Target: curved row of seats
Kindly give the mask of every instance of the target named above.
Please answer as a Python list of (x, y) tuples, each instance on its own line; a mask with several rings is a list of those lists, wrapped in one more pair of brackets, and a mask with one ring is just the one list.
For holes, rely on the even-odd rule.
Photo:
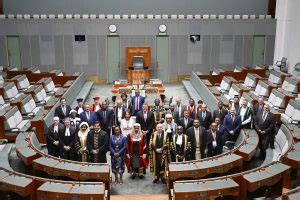
[[(175, 181), (172, 188), (172, 184), (169, 184), (170, 188), (170, 198), (175, 199), (196, 199), (200, 197), (204, 198), (211, 197), (223, 197), (227, 195), (243, 199), (250, 196), (257, 197), (257, 195), (268, 196), (280, 196), (282, 192), (282, 188), (290, 188), (292, 183), (293, 177), (292, 173), (297, 175), (300, 169), (300, 143), (293, 138), (293, 132), (287, 126), (283, 124), (277, 134), (275, 144), (275, 149), (270, 151), (270, 155), (267, 154), (266, 158), (262, 165), (254, 169), (229, 175), (213, 178), (199, 179), (197, 176), (193, 177), (189, 177), (189, 179), (198, 179), (196, 180), (187, 180), (181, 179), (181, 181)], [(188, 169), (189, 163), (182, 163), (181, 167), (178, 171), (183, 175)], [(275, 186), (280, 187), (276, 189), (271, 188)], [(212, 163), (212, 165), (212, 171), (214, 168)]]
[(15, 146), (16, 144), (16, 151), (19, 156), (28, 167), (32, 165), (33, 169), (36, 173), (43, 172), (52, 177), (66, 177), (75, 180), (85, 181), (89, 180), (105, 182), (106, 187), (109, 191), (111, 178), (110, 175), (110, 168), (109, 164), (91, 163), (74, 161), (70, 160), (63, 159), (51, 156), (44, 152), (42, 146), (38, 140), (34, 132), (27, 132), (25, 133), (20, 133), (16, 139)]
[(175, 15), (177, 14), (169, 15), (164, 14), (162, 15), (150, 15), (152, 14), (146, 15), (142, 14), (136, 15), (137, 14), (125, 15), (118, 15), (106, 14), (108, 15), (100, 14), (99, 15), (93, 14), (82, 14), (84, 15), (77, 14), (71, 15), (73, 14), (65, 14), (67, 15), (61, 14), (56, 15), (54, 14), (50, 14), (48, 15), (44, 14), (38, 15), (40, 14), (35, 14), (31, 15), (27, 14), (10, 14), (6, 15), (2, 14), (1, 16), (0, 14), (0, 19), (252, 19), (250, 20), (259, 19), (272, 19), (271, 15), (212, 15), (208, 15), (206, 14), (202, 15), (196, 14), (198, 15)]
[(63, 181), (52, 179), (38, 177), (25, 174), (14, 171), (10, 165), (9, 160), (9, 155), (12, 148), (12, 144), (1, 144), (0, 149), (0, 199), (18, 199), (18, 197), (34, 199), (72, 199), (76, 198), (80, 199), (84, 198), (93, 199), (109, 199), (109, 190), (106, 190), (106, 185), (102, 182), (89, 182), (69, 181)]
[(178, 180), (191, 179), (195, 179), (214, 176), (218, 175), (223, 175), (229, 172), (239, 172), (243, 170), (254, 155), (258, 147), (258, 136), (256, 132), (252, 130), (242, 130), (235, 144), (233, 149), (229, 151), (225, 151), (221, 154), (216, 156), (194, 161), (176, 162), (170, 162), (167, 173), (168, 187), (171, 188), (174, 181)]
[[(53, 70), (49, 72), (42, 72), (35, 67), (19, 70), (16, 68), (11, 67), (9, 68), (4, 68), (5, 76), (4, 82), (0, 88), (0, 124), (2, 128), (0, 132), (0, 138), (5, 138), (13, 141), (16, 137), (18, 132), (22, 132), (27, 131), (33, 128), (36, 131), (38, 139), (43, 143), (45, 143), (45, 139), (44, 132), (47, 128), (51, 124), (55, 109), (59, 102), (57, 98), (66, 97), (72, 103), (80, 92), (77, 88), (82, 88), (85, 84), (85, 77), (84, 73), (75, 73), (72, 75), (66, 75), (60, 70)], [(84, 88), (90, 91), (92, 85), (90, 83), (88, 88)]]

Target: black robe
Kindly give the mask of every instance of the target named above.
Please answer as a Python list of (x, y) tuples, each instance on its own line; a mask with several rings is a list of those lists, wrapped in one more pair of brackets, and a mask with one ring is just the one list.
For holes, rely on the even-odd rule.
[[(65, 136), (66, 127), (65, 126), (62, 132), (59, 136), (60, 156), (61, 158), (66, 159), (73, 160), (74, 158), (74, 145), (76, 132), (77, 132), (75, 127), (71, 126), (70, 126), (69, 130), (70, 132), (70, 136)], [(69, 146), (72, 148), (68, 151), (67, 152), (64, 148), (64, 146)]]
[[(105, 131), (101, 130), (100, 130), (97, 135), (94, 130), (92, 130), (88, 133), (87, 140), (87, 148), (89, 152), (90, 158), (90, 162), (99, 163), (107, 163), (106, 154), (108, 147), (108, 135)], [(98, 154), (93, 155), (92, 150), (97, 150), (95, 149), (99, 149), (99, 150)], [(96, 144), (98, 143), (98, 148), (96, 148)]]
[(54, 125), (52, 124), (48, 129), (46, 136), (46, 140), (48, 152), (48, 154), (52, 156), (59, 157), (60, 149), (59, 150), (59, 145), (57, 146), (52, 143), (59, 140), (59, 135), (63, 134), (64, 125), (63, 124), (59, 124), (58, 127), (58, 132), (54, 132)]
[(181, 162), (184, 160), (178, 160), (178, 159), (177, 155), (182, 156), (183, 156), (185, 160), (188, 160), (188, 158), (190, 151), (190, 143), (187, 135), (183, 134), (182, 135), (182, 144), (181, 146), (177, 144), (176, 143), (178, 136), (179, 135), (174, 135), (172, 139), (172, 141), (170, 141), (171, 145), (171, 156), (172, 162)]

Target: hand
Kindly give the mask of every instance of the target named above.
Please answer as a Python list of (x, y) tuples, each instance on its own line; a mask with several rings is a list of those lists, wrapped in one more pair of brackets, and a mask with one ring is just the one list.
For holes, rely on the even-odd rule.
[(53, 142), (54, 145), (58, 146), (59, 145), (59, 141), (57, 141)]
[(232, 135), (234, 135), (234, 131), (232, 129), (229, 133)]
[(146, 159), (146, 154), (143, 154), (142, 158), (145, 159)]
[(204, 155), (205, 154), (207, 154), (208, 150), (209, 149), (205, 149)]
[(265, 131), (261, 131), (262, 135), (263, 134), (267, 133)]
[(127, 158), (130, 159), (130, 155), (128, 154), (126, 154)]
[(119, 155), (119, 153), (114, 153), (114, 157), (118, 157)]
[(70, 149), (70, 147), (68, 146), (64, 146), (65, 151), (69, 151)]
[(162, 149), (156, 149), (157, 154), (158, 153), (162, 153)]
[(98, 154), (98, 151), (100, 150), (92, 150), (93, 155), (94, 154)]

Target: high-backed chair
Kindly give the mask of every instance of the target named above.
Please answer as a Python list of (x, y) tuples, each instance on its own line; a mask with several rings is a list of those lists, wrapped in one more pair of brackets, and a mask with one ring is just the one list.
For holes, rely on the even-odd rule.
[(298, 95), (300, 88), (300, 81), (291, 77), (286, 77), (281, 87), (280, 89), (279, 87), (279, 91), (286, 91), (291, 93), (296, 96), (298, 96)]
[(2, 124), (2, 127), (4, 127), (4, 130), (7, 135), (13, 134), (15, 133), (28, 131), (31, 126), (31, 124), (29, 120), (24, 120), (20, 112), (16, 106), (14, 106), (3, 116), (4, 118), (4, 124)]
[(262, 77), (254, 73), (248, 73), (243, 84), (241, 85), (243, 86), (250, 89), (254, 89), (256, 86), (259, 80), (263, 78)]
[(33, 86), (31, 85), (30, 84), (30, 83), (27, 77), (25, 76), (27, 75), (18, 75), (14, 77), (10, 80), (13, 81), (14, 81), (16, 85), (18, 90), (21, 91), (25, 91), (31, 88)]
[(269, 100), (265, 102), (267, 103), (272, 107), (277, 110), (278, 109), (284, 109), (285, 107), (285, 95), (279, 92), (278, 90), (274, 89), (273, 89), (268, 99)]
[(44, 88), (46, 92), (46, 93), (55, 94), (57, 96), (58, 94), (58, 96), (63, 94), (63, 88), (59, 87), (56, 87), (56, 86), (53, 81), (51, 77), (46, 77), (48, 78), (43, 78), (38, 81), (38, 83), (39, 83), (43, 84)]
[(233, 82), (235, 82), (237, 81), (233, 78), (228, 76), (224, 76), (219, 87), (216, 88), (222, 93), (224, 93), (229, 91), (231, 86)]
[(21, 105), (21, 114), (25, 116), (31, 117), (31, 118), (37, 115), (43, 115), (43, 107), (40, 106), (38, 107), (35, 102), (31, 95), (27, 95), (23, 100), (22, 98)]
[(55, 103), (54, 100), (55, 98), (53, 96), (49, 95), (48, 96), (43, 86), (41, 85), (38, 86), (37, 85), (33, 92), (34, 96), (34, 101), (35, 101), (37, 105), (48, 105), (48, 106), (53, 104)]
[(268, 84), (263, 81), (260, 80), (257, 85), (254, 91), (250, 91), (251, 96), (255, 99), (256, 99), (260, 96), (261, 96), (267, 99), (269, 97), (270, 93), (270, 89)]
[(278, 61), (274, 64), (278, 67), (279, 67), (281, 71), (286, 68), (287, 62), (287, 58), (286, 57), (282, 57), (281, 61)]
[(8, 83), (4, 83), (3, 88), (3, 92), (2, 94), (5, 101), (11, 101), (18, 98), (19, 97), (24, 93), (19, 92), (14, 82), (6, 82)]
[(274, 84), (277, 85), (281, 85), (286, 77), (290, 76), (289, 74), (282, 72), (281, 72), (274, 70), (270, 70), (269, 72), (270, 74), (268, 79), (268, 83)]
[(212, 75), (217, 75), (221, 72), (224, 72), (226, 70), (219, 68), (215, 68), (212, 73)]
[(281, 121), (288, 124), (292, 123), (293, 124), (299, 124), (300, 120), (300, 102), (296, 101), (292, 99), (289, 102), (289, 103), (286, 108), (284, 113), (282, 114), (281, 115)]

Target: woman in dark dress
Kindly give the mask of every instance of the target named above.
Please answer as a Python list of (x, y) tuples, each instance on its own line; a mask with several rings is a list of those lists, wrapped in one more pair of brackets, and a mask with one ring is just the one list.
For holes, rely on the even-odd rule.
[(120, 128), (115, 126), (114, 131), (115, 134), (111, 136), (109, 145), (111, 157), (111, 161), (112, 171), (114, 173), (115, 177), (115, 181), (116, 185), (117, 183), (121, 184), (124, 182), (123, 181), (122, 177), (124, 172), (125, 166), (124, 161), (125, 157), (126, 141), (126, 137), (122, 134)]

